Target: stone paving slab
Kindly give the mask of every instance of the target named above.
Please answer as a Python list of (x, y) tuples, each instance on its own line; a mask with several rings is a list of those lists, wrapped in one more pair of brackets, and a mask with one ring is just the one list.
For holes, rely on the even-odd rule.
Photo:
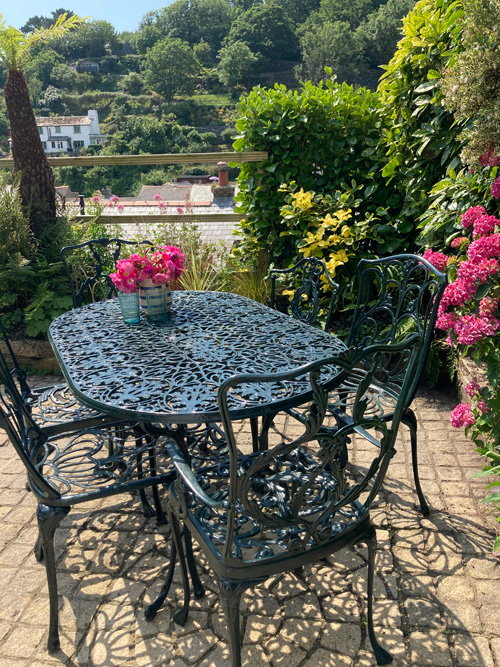
[[(123, 496), (74, 508), (56, 533), (60, 606), (61, 650), (51, 656), (47, 653), (48, 597), (44, 570), (31, 553), (36, 534), (35, 501), (25, 489), (24, 470), (0, 432), (0, 667), (186, 667), (219, 667), (229, 664), (225, 625), (217, 597), (215, 582), (205, 562), (199, 558), (206, 597), (193, 601), (186, 627), (178, 628), (171, 619), (182, 594), (178, 572), (166, 606), (152, 623), (145, 623), (143, 607), (157, 595), (168, 558), (168, 527), (158, 527), (154, 519), (143, 518), (137, 497)], [(418, 419), (422, 485), (432, 509), (427, 519), (417, 511), (412, 479), (409, 433), (401, 426), (397, 454), (391, 463), (384, 490), (372, 514), (379, 529), (374, 612), (379, 640), (394, 656), (393, 666), (474, 667), (500, 667), (500, 625), (497, 618), (500, 595), (500, 564), (492, 549), (497, 523), (481, 502), (485, 480), (470, 478), (483, 464), (464, 434), (449, 425), (449, 412), (456, 401), (449, 391), (421, 391), (414, 404)], [(242, 601), (243, 663), (249, 667), (363, 667), (375, 664), (367, 636), (366, 621), (367, 550), (362, 545), (294, 573), (272, 578), (245, 595)], [(370, 452), (365, 440), (354, 441), (353, 459), (362, 466)]]

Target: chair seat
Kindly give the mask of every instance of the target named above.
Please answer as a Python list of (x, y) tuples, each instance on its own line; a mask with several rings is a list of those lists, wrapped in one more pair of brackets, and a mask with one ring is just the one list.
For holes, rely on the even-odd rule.
[(68, 505), (116, 494), (128, 490), (139, 489), (153, 484), (172, 481), (173, 475), (173, 466), (164, 446), (165, 438), (161, 436), (157, 438), (144, 435), (137, 424), (125, 426), (121, 424), (112, 429), (85, 429), (76, 433), (54, 436), (44, 442), (33, 447), (31, 451), (32, 461), (36, 469), (44, 478), (61, 496), (60, 505)]
[[(235, 529), (233, 535), (233, 556), (245, 565), (278, 559), (285, 554), (292, 554), (300, 549), (324, 545), (352, 528), (366, 516), (367, 510), (356, 500), (340, 507), (336, 512), (328, 511), (337, 499), (342, 506), (342, 498), (347, 493), (344, 483), (344, 472), (321, 469), (317, 460), (303, 447), (290, 454), (282, 454), (276, 458), (273, 466), (267, 466), (256, 472), (250, 487), (246, 490), (247, 508), (240, 502), (236, 503)], [(228, 507), (214, 508), (196, 499), (193, 493), (189, 495), (188, 521), (195, 532), (208, 544), (220, 562), (225, 541)], [(196, 476), (205, 493), (217, 501), (226, 500), (228, 495), (229, 457), (221, 457), (217, 464), (196, 471)], [(256, 464), (262, 453), (254, 453), (240, 458), (239, 473), (243, 474)], [(170, 495), (173, 502), (178, 503), (176, 487), (173, 483), (170, 488)], [(293, 497), (297, 498), (297, 514), (290, 512)], [(262, 513), (262, 522), (255, 519), (256, 514)]]
[(27, 400), (36, 422), (51, 434), (87, 428), (117, 421), (116, 418), (111, 418), (80, 403), (71, 391), (66, 383), (62, 383), (34, 389), (31, 389)]

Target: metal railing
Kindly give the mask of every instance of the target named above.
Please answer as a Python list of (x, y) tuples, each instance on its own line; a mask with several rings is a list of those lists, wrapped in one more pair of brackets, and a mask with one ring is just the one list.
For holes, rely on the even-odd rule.
[[(203, 164), (216, 163), (222, 161), (230, 163), (261, 162), (269, 157), (266, 151), (227, 152), (201, 153), (121, 155), (104, 155), (69, 157), (48, 157), (49, 164), (53, 167), (68, 166), (79, 167), (104, 166), (156, 165), (169, 164)], [(157, 223), (167, 223), (181, 220), (185, 222), (200, 222), (200, 218), (214, 223), (219, 222), (238, 222), (246, 217), (242, 214), (228, 213), (215, 213), (205, 214), (201, 213), (167, 214), (145, 213), (105, 214), (106, 223), (113, 224), (133, 224), (138, 222)], [(82, 213), (84, 209), (84, 196), (80, 195), (79, 205), (81, 213), (76, 217), (81, 221), (89, 220), (93, 217)], [(9, 169), (14, 168), (14, 160), (10, 158), (0, 160), (0, 168)]]

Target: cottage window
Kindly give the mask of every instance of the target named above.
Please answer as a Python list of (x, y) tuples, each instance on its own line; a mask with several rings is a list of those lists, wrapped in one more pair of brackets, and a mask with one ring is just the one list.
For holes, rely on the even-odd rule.
[(61, 132), (61, 128), (60, 126), (56, 126), (55, 129), (55, 133), (56, 133), (60, 134)]
[(77, 125), (73, 126), (73, 128), (74, 134), (80, 134), (81, 132), (81, 126)]
[(54, 149), (56, 146), (54, 141), (51, 142), (51, 147)]
[(46, 141), (42, 141), (42, 145), (44, 152), (47, 148), (47, 143)]
[(63, 149), (64, 147), (64, 142), (60, 141), (58, 141), (57, 144), (57, 149)]
[(73, 142), (73, 145), (76, 150), (77, 149), (82, 148), (84, 145), (84, 141), (78, 140), (77, 140)]
[(40, 135), (43, 135), (44, 134), (43, 127), (39, 127), (38, 130)]

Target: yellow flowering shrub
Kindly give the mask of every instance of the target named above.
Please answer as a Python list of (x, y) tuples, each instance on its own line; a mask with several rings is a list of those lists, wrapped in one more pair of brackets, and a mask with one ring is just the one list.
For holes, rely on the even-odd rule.
[[(317, 193), (311, 191), (305, 192), (302, 188), (298, 189), (294, 181), (287, 185), (282, 185), (280, 190), (285, 193), (285, 203), (280, 210), (284, 229), (280, 236), (293, 236), (297, 238), (296, 246), (299, 257), (315, 257), (324, 261), (332, 278), (340, 284), (343, 302), (349, 301), (353, 278), (357, 264), (362, 255), (366, 256), (366, 245), (373, 237), (370, 217), (363, 220), (356, 220), (353, 211), (357, 202), (339, 193), (332, 195)], [(325, 295), (328, 291), (329, 286), (325, 277), (324, 282)], [(293, 290), (286, 290), (282, 294), (293, 294)]]

